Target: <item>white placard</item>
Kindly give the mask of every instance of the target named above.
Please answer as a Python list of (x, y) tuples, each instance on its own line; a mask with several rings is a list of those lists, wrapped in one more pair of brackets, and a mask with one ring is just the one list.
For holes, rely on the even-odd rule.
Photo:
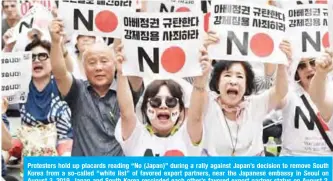
[(324, 52), (325, 48), (329, 47), (328, 28), (328, 18), (327, 5), (319, 4), (314, 4), (310, 5), (298, 5), (292, 6), (287, 9), (288, 21), (287, 25), (288, 25), (287, 33), (290, 41), (292, 45), (293, 53), (296, 57), (315, 57), (319, 56)]
[(176, 76), (179, 77), (186, 77), (197, 76), (201, 74), (201, 70), (199, 62), (200, 54), (199, 50), (202, 46), (203, 26), (202, 14), (182, 13), (169, 13), (165, 14), (159, 13), (126, 13), (123, 20), (124, 34), (121, 41), (124, 43), (124, 50), (127, 60), (124, 64), (123, 68), (123, 72), (125, 75), (146, 76), (160, 76), (164, 78)]
[(10, 43), (14, 42), (18, 39), (20, 34), (24, 34), (25, 35), (33, 28), (40, 30), (48, 30), (48, 26), (52, 20), (53, 18), (51, 13), (48, 9), (43, 6), (39, 4), (34, 4), (34, 5), (25, 15), (20, 21), (14, 28), (14, 32), (12, 37), (7, 41)]
[(26, 103), (29, 91), (28, 90), (26, 91), (14, 93), (16, 94), (11, 96), (6, 97), (8, 101), (9, 104), (13, 104)]
[(285, 21), (285, 14), (282, 9), (267, 5), (260, 5), (241, 2), (228, 3), (228, 0), (222, 0), (218, 1), (213, 1), (211, 6), (210, 29), (218, 33), (220, 39), (219, 43), (208, 46), (209, 57), (213, 59), (224, 60), (252, 61), (283, 64), (287, 64), (287, 59), (284, 53), (279, 49), (279, 45), (285, 37), (285, 32), (286, 28)]
[(26, 95), (29, 89), (29, 85), (31, 80), (32, 74), (32, 56), (31, 52), (15, 52), (13, 53), (3, 53), (1, 59), (1, 80), (2, 84), (1, 86), (2, 96), (9, 96), (10, 103), (21, 101), (26, 101), (26, 97), (21, 99), (22, 94)]
[(79, 34), (86, 35), (120, 38), (121, 36), (121, 26), (120, 28), (122, 13), (125, 12), (136, 12), (136, 0), (119, 0), (109, 1), (101, 0), (90, 1), (76, 1), (64, 0), (59, 2), (59, 15), (63, 20), (65, 25), (65, 29), (66, 33), (70, 35), (74, 32), (78, 32)]

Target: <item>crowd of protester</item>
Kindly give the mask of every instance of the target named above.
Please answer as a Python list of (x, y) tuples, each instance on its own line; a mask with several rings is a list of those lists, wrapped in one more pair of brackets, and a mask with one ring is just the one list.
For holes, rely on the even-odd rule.
[[(49, 27), (50, 38), (46, 38), (39, 30), (32, 30), (24, 51), (32, 51), (32, 76), (26, 103), (9, 106), (19, 111), (22, 125), (33, 127), (41, 125), (55, 124), (57, 132), (57, 155), (87, 156), (267, 156), (272, 154), (265, 152), (265, 144), (271, 135), (280, 143), (281, 155), (287, 156), (298, 155), (332, 155), (333, 153), (322, 133), (317, 122), (323, 127), (328, 139), (332, 139), (333, 122), (331, 121), (333, 110), (333, 98), (329, 94), (331, 80), (328, 75), (332, 69), (332, 50), (327, 49), (321, 57), (302, 57), (294, 60), (290, 42), (283, 40), (278, 48), (283, 52), (288, 60), (288, 65), (239, 61), (217, 60), (209, 60), (206, 47), (219, 42), (218, 32), (209, 31), (205, 36), (199, 61), (203, 75), (191, 78), (162, 80), (147, 80), (140, 77), (122, 75), (122, 65), (127, 59), (123, 51), (124, 45), (118, 40), (105, 43), (105, 37), (80, 35), (76, 34), (67, 38), (63, 21), (57, 17), (57, 10), (53, 9), (54, 18)], [(20, 21), (17, 0), (2, 1), (3, 18), (2, 23), (2, 48), (4, 53), (14, 51), (15, 43), (7, 43), (13, 35), (13, 27)], [(3, 97), (2, 106), (2, 150), (8, 152), (7, 158), (3, 159), (3, 167), (13, 155), (23, 162), (21, 157), (23, 146), (19, 139), (12, 138), (5, 123), (9, 123), (5, 111), (8, 107), (5, 96)], [(308, 120), (316, 122), (314, 129), (309, 129), (304, 121), (299, 121), (299, 125), (295, 125), (295, 113), (300, 108)], [(304, 143), (309, 140), (314, 145), (313, 149), (305, 149)], [(3, 168), (2, 177), (6, 179), (6, 173)], [(262, 2), (277, 6), (275, 2)], [(203, 1), (205, 5), (202, 9), (207, 9), (207, 2)], [(144, 11), (146, 1), (140, 11)], [(290, 70), (295, 72), (290, 76)]]

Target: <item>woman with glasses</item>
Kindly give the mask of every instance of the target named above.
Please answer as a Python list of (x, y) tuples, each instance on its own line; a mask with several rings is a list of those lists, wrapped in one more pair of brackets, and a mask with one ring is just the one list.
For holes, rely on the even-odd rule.
[[(117, 124), (115, 134), (116, 138), (121, 145), (125, 155), (128, 156), (191, 156), (200, 155), (201, 152), (200, 145), (192, 141), (187, 129), (191, 120), (188, 120), (185, 112), (184, 97), (185, 97), (183, 89), (181, 85), (172, 79), (166, 80), (154, 80), (147, 86), (143, 96), (142, 106), (138, 105), (141, 110), (136, 113), (131, 95), (131, 91), (127, 77), (122, 75), (121, 67), (124, 57), (121, 52), (117, 52), (117, 59), (118, 63), (117, 72), (117, 96), (121, 113), (121, 117)], [(204, 71), (205, 76), (209, 74), (206, 73), (209, 68), (209, 64), (207, 56), (203, 56), (201, 59), (201, 64), (206, 64)], [(140, 111), (143, 115), (137, 115)], [(192, 110), (190, 106), (189, 111)]]
[[(25, 51), (32, 51), (32, 79), (29, 86), (29, 92), (26, 103), (20, 105), (20, 111), (23, 124), (30, 126), (36, 126), (40, 124), (44, 124), (55, 123), (57, 128), (58, 141), (61, 143), (71, 144), (72, 131), (70, 122), (71, 114), (70, 110), (68, 106), (65, 102), (61, 100), (59, 92), (57, 88), (56, 82), (52, 76), (52, 72), (50, 58), (50, 50), (51, 44), (47, 41), (38, 39), (34, 39), (31, 43), (26, 46)], [(58, 150), (60, 155), (64, 154), (64, 150)], [(68, 148), (66, 152), (71, 152)], [(60, 146), (63, 147), (64, 145)]]
[[(300, 61), (294, 61), (290, 67), (290, 71), (295, 73), (293, 77), (294, 80), (291, 83), (291, 91), (289, 91), (286, 97), (281, 104), (283, 120), (282, 125), (283, 129), (282, 136), (282, 149), (280, 155), (287, 156), (309, 156), (328, 155), (332, 155), (332, 152), (323, 138), (317, 126), (316, 120), (331, 138), (332, 134), (328, 131), (328, 127), (326, 122), (330, 116), (325, 115), (325, 111), (320, 110), (320, 113), (309, 95), (309, 91), (310, 85), (318, 71), (316, 67), (316, 58), (301, 58)], [(319, 80), (324, 83), (325, 79)], [(314, 110), (315, 114), (310, 113)], [(320, 89), (318, 86), (318, 94)], [(326, 102), (323, 99), (322, 102)]]

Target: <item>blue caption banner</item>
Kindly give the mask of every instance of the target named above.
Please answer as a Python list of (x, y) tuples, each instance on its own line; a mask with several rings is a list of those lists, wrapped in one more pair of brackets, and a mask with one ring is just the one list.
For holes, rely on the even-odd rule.
[(241, 181), (305, 181), (332, 181), (332, 157), (24, 157), (24, 180), (29, 181), (112, 181)]

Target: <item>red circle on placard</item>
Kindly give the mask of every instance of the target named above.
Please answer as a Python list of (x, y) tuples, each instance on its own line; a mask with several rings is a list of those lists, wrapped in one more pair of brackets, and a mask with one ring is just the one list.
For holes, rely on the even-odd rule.
[(163, 52), (161, 60), (161, 63), (163, 67), (167, 72), (172, 73), (176, 73), (181, 70), (185, 63), (186, 57), (185, 53), (181, 48), (176, 46), (171, 46), (173, 47), (168, 48)]
[(206, 13), (204, 16), (204, 31), (207, 32), (209, 31), (209, 21), (211, 13), (209, 12), (210, 13)]
[(266, 57), (270, 55), (271, 55), (274, 49), (274, 43), (271, 37), (268, 35), (264, 33), (258, 33), (253, 36), (250, 43), (250, 47), (252, 51), (256, 56), (261, 57)]
[(190, 9), (186, 7), (181, 7), (177, 9), (176, 12), (190, 12)]
[(163, 156), (185, 156), (184, 153), (179, 150), (169, 150), (166, 152), (165, 153)]
[(330, 46), (329, 38), (329, 34), (330, 33), (326, 32), (323, 37), (322, 39), (322, 43), (325, 48), (329, 48)]
[(118, 19), (116, 15), (112, 12), (107, 10), (105, 10), (98, 13), (95, 18), (95, 22), (96, 26), (100, 31), (109, 33), (110, 32), (114, 31), (117, 28), (118, 24)]

